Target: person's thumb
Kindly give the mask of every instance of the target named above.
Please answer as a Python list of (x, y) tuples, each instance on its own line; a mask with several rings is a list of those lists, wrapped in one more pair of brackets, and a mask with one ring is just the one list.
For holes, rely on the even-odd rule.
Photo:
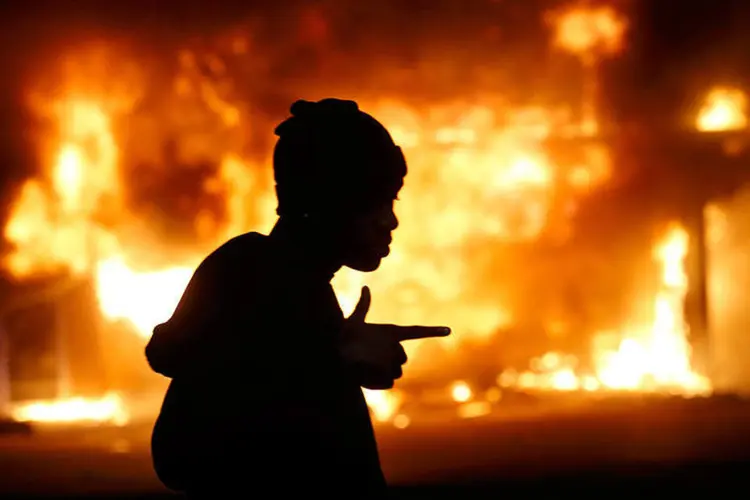
[(353, 312), (349, 317), (349, 321), (364, 323), (367, 313), (368, 313), (371, 301), (371, 294), (368, 286), (364, 286), (361, 291), (361, 295), (359, 300)]

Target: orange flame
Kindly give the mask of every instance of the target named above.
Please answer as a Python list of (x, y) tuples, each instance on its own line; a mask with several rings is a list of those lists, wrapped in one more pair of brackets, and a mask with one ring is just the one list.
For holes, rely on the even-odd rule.
[[(707, 378), (694, 372), (691, 367), (691, 352), (683, 309), (688, 286), (684, 263), (688, 247), (688, 233), (680, 226), (675, 224), (655, 247), (654, 256), (661, 267), (660, 288), (654, 300), (653, 321), (650, 328), (625, 332), (622, 336), (610, 333), (600, 335), (594, 342), (595, 375), (580, 375), (576, 373), (576, 358), (566, 358), (556, 353), (549, 353), (533, 363), (532, 370), (517, 374), (511, 371), (505, 372), (498, 377), (498, 383), (505, 387), (518, 387), (526, 389), (587, 390), (605, 389), (635, 391), (666, 391), (691, 394), (706, 394), (711, 392), (711, 384)], [(606, 347), (607, 341), (619, 338), (618, 347), (613, 350)]]
[(699, 131), (708, 132), (739, 130), (745, 129), (748, 125), (747, 112), (747, 96), (742, 90), (723, 87), (717, 87), (709, 92), (699, 112), (696, 122), (696, 127)]
[(624, 37), (627, 27), (627, 21), (612, 8), (607, 6), (593, 8), (587, 7), (573, 7), (550, 15), (549, 19), (555, 26), (554, 45), (561, 49), (583, 57), (596, 53), (616, 53), (622, 50), (624, 43)]
[(58, 423), (77, 422), (111, 423), (117, 425), (126, 425), (129, 420), (129, 415), (122, 400), (119, 395), (113, 393), (97, 399), (79, 397), (59, 400), (37, 401), (16, 404), (11, 410), (11, 414), (17, 421), (28, 422)]
[[(275, 200), (268, 161), (249, 156), (229, 138), (242, 137), (249, 130), (249, 111), (231, 101), (203, 68), (217, 78), (227, 72), (220, 58), (186, 51), (179, 54), (179, 71), (171, 91), (179, 110), (189, 109), (190, 123), (205, 123), (210, 132), (192, 134), (180, 142), (180, 156), (199, 163), (207, 158), (217, 167), (201, 184), (202, 193), (221, 198), (221, 218), (205, 207), (187, 215), (195, 225), (196, 244), (168, 261), (154, 257), (171, 255), (170, 241), (160, 241), (143, 228), (152, 223), (129, 206), (127, 175), (135, 161), (122, 153), (140, 153), (159, 141), (148, 127), (125, 149), (126, 135), (118, 123), (136, 112), (121, 102), (135, 102), (128, 93), (114, 109), (95, 93), (76, 89), (56, 94), (44, 107), (54, 110), (57, 132), (51, 145), (43, 145), (47, 162), (44, 174), (27, 182), (18, 193), (4, 235), (15, 246), (4, 265), (18, 278), (60, 270), (92, 276), (102, 315), (108, 320), (126, 320), (137, 335), (147, 338), (155, 325), (169, 317), (194, 269), (206, 252), (227, 238), (246, 230), (268, 230), (274, 222)], [(367, 277), (344, 269), (333, 281), (344, 312), (352, 311), (365, 278), (375, 294), (371, 319), (402, 323), (451, 324), (456, 334), (442, 343), (452, 348), (468, 337), (487, 338), (514, 320), (512, 311), (492, 294), (476, 293), (477, 282), (489, 282), (480, 266), (465, 256), (474, 247), (533, 241), (559, 223), (561, 197), (565, 205), (607, 181), (612, 171), (606, 147), (588, 148), (582, 161), (570, 170), (553, 163), (543, 143), (554, 134), (565, 135), (581, 132), (582, 125), (573, 121), (567, 112), (541, 107), (513, 107), (493, 93), (472, 102), (442, 102), (416, 107), (402, 97), (360, 104), (384, 122), (409, 158), (410, 172), (397, 211), (401, 224), (390, 255), (379, 272)], [(576, 358), (552, 352), (537, 360), (533, 369), (523, 373), (505, 372), (497, 379), (500, 386), (563, 390), (593, 390), (603, 387), (645, 390), (654, 387), (696, 391), (707, 389), (707, 382), (691, 372), (684, 324), (676, 309), (688, 285), (679, 278), (687, 242), (684, 230), (673, 230), (660, 256), (664, 271), (663, 288), (656, 300), (656, 319), (645, 335), (627, 334), (615, 351), (596, 350), (597, 375), (587, 377), (576, 373)], [(588, 11), (574, 10), (559, 18), (555, 44), (575, 54), (620, 51), (625, 22), (608, 9)], [(501, 400), (501, 388), (480, 395), (466, 382), (458, 382), (445, 393), (465, 418), (486, 414), (489, 403)], [(400, 413), (406, 394), (365, 391), (376, 419), (407, 427), (411, 417)], [(80, 401), (68, 406), (47, 403), (26, 407), (18, 418), (37, 420), (85, 418), (87, 406)], [(424, 343), (409, 344), (412, 365), (430, 361), (415, 355)], [(75, 82), (85, 81), (85, 67), (76, 65)], [(120, 415), (117, 405), (110, 404), (100, 415)], [(91, 73), (100, 77), (98, 65)]]

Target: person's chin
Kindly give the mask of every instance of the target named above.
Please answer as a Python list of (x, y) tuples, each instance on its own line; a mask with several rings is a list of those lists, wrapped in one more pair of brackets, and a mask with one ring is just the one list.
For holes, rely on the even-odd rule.
[(356, 271), (363, 272), (373, 272), (379, 268), (384, 256), (377, 255), (358, 259), (347, 263), (346, 266)]

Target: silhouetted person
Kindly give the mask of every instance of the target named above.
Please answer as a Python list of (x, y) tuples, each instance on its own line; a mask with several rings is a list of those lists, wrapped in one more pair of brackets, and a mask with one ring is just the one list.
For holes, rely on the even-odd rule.
[(278, 126), (274, 162), (279, 220), (268, 236), (250, 232), (230, 240), (207, 257), (197, 269), (171, 319), (156, 327), (145, 352), (152, 369), (172, 379), (153, 433), (152, 452), (156, 472), (167, 487), (207, 498), (280, 495), (298, 492), (311, 496), (322, 493), (328, 498), (379, 498), (386, 491), (370, 417), (360, 386), (387, 390), (401, 376), (406, 356), (399, 342), (407, 339), (449, 335), (449, 328), (368, 324), (364, 321), (371, 300), (366, 286), (351, 317), (344, 317), (329, 281), (342, 265), (364, 272), (375, 271), (389, 251), (392, 231), (399, 225), (392, 209), (406, 173), (405, 159), (385, 128), (351, 101), (328, 99), (316, 103), (298, 100), (291, 108), (292, 116)]

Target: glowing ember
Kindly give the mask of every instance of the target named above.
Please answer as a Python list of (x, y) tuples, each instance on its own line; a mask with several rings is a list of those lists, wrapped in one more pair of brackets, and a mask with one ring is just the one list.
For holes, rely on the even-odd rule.
[(405, 429), (410, 425), (411, 421), (408, 416), (403, 414), (399, 414), (394, 417), (393, 422), (394, 427), (401, 429)]
[(461, 403), (467, 402), (473, 397), (473, 392), (467, 383), (463, 381), (456, 381), (451, 388), (451, 395), (454, 401)]
[(472, 418), (476, 418), (487, 415), (493, 410), (490, 403), (486, 401), (476, 401), (462, 404), (458, 407), (458, 415), (462, 418), (468, 419)]
[(747, 114), (747, 95), (741, 90), (721, 87), (711, 90), (700, 110), (696, 122), (696, 129), (705, 132), (713, 132), (745, 129), (748, 123)]
[(100, 399), (75, 398), (45, 401), (35, 401), (15, 405), (10, 411), (14, 419), (25, 422), (29, 421), (51, 423), (63, 423), (89, 421), (99, 423), (109, 423), (117, 425), (125, 425), (130, 419), (123, 400), (116, 394), (109, 394)]

